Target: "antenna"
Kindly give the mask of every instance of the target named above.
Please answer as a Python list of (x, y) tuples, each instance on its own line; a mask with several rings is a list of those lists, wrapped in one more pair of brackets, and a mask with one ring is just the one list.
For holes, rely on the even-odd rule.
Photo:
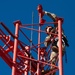
[[(33, 30), (31, 30), (31, 38), (30, 47), (32, 47), (32, 43), (33, 37)], [(33, 29), (34, 17), (34, 12), (32, 12), (32, 24), (31, 28)], [(30, 62), (30, 75), (31, 75), (31, 60)], [(32, 50), (30, 50), (30, 57), (31, 59)]]

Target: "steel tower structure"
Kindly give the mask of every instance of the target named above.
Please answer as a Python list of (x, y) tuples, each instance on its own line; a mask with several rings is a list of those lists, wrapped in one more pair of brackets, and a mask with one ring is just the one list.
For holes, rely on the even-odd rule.
[[(63, 19), (61, 18), (60, 17), (56, 23), (58, 24), (58, 35), (57, 35), (59, 38), (59, 55), (58, 57), (59, 61), (59, 65), (54, 65), (49, 62), (40, 60), (41, 54), (40, 52), (42, 51), (43, 52), (47, 55), (45, 56), (48, 61), (51, 50), (51, 47), (48, 48), (50, 49), (43, 51), (45, 50), (40, 50), (42, 49), (41, 47), (44, 42), (41, 42), (42, 34), (42, 32), (44, 36), (47, 33), (43, 30), (42, 29), (42, 28), (49, 24), (50, 25), (55, 23), (53, 22), (45, 22), (45, 20), (43, 18), (44, 14), (43, 13), (43, 9), (41, 5), (38, 5), (37, 10), (38, 10), (39, 18), (39, 23), (37, 24), (22, 24), (20, 20), (19, 22), (19, 20), (14, 22), (15, 28), (15, 35), (9, 30), (3, 22), (0, 22), (0, 26), (2, 26), (4, 29), (3, 29), (0, 28), (0, 40), (2, 44), (1, 46), (0, 44), (0, 57), (2, 57), (2, 58), (8, 65), (12, 70), (12, 75), (50, 75), (54, 75), (55, 72), (59, 71), (59, 75), (63, 75), (63, 71), (62, 58), (62, 35), (61, 37), (62, 33), (61, 35), (62, 31), (61, 32), (62, 25), (62, 21)], [(36, 38), (34, 39), (33, 40), (29, 38), (30, 36), (30, 32), (32, 31), (33, 31), (33, 33), (35, 36), (32, 36)], [(55, 69), (51, 71), (50, 68), (50, 66), (53, 66)], [(28, 50), (25, 48), (26, 46), (29, 47), (29, 50)], [(42, 70), (44, 70), (44, 73), (42, 74)], [(31, 28), (31, 26), (34, 26), (34, 28)], [(37, 34), (38, 32), (38, 36), (36, 36), (36, 32)], [(5, 29), (6, 30), (4, 33), (4, 30)], [(30, 47), (30, 43), (32, 44)], [(44, 66), (44, 67), (41, 66), (45, 65)], [(25, 37), (25, 42), (24, 40)], [(29, 32), (27, 31), (31, 31)], [(7, 34), (8, 32), (8, 36)], [(29, 35), (27, 34), (29, 33)], [(11, 51), (11, 55), (10, 53)]]

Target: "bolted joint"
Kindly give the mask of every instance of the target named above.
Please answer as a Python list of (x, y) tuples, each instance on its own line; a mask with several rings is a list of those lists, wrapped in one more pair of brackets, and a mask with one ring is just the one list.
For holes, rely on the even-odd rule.
[(37, 8), (38, 12), (41, 13), (42, 13), (43, 7), (42, 9), (42, 5), (39, 4)]
[(22, 25), (21, 21), (18, 20), (14, 22), (15, 28), (16, 26), (15, 33), (15, 38), (18, 39), (19, 35), (18, 36), (19, 30), (19, 26)]
[(61, 21), (62, 24), (64, 20), (63, 18), (57, 18), (57, 22), (58, 20), (62, 20)]
[(21, 21), (19, 20), (18, 20), (14, 22), (14, 25), (19, 24), (17, 25), (22, 25)]
[(15, 38), (18, 39), (19, 35), (17, 34), (15, 34)]

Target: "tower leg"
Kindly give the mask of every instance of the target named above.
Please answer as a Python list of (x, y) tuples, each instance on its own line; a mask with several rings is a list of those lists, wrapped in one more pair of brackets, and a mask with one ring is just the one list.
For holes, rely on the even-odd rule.
[(58, 21), (58, 33), (59, 45), (59, 75), (63, 75), (63, 71), (62, 60), (62, 28), (61, 30), (62, 26), (61, 28), (62, 24), (61, 25), (62, 22), (61, 17)]

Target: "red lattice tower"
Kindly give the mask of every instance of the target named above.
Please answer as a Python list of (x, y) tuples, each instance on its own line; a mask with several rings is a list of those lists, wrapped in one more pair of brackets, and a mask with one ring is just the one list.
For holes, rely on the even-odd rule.
[[(47, 60), (48, 58), (48, 57), (50, 54), (50, 48), (46, 51), (47, 50), (43, 50), (46, 48), (41, 48), (41, 44), (45, 43), (43, 42), (41, 42), (41, 38), (43, 38), (41, 34), (43, 33), (45, 36), (46, 32), (45, 31), (40, 28), (42, 28), (48, 24), (54, 24), (53, 22), (47, 23), (44, 22), (46, 21), (42, 18), (44, 15), (43, 9), (41, 5), (39, 5), (37, 9), (39, 14), (39, 24), (27, 24), (23, 25), (20, 21), (16, 21), (14, 22), (15, 28), (15, 35), (8, 29), (4, 23), (0, 22), (0, 25), (4, 27), (3, 28), (10, 34), (8, 35), (6, 35), (6, 32), (5, 34), (1, 28), (0, 31), (0, 39), (4, 45), (2, 45), (4, 46), (0, 45), (0, 55), (4, 61), (9, 65), (12, 70), (12, 75), (31, 75), (29, 74), (33, 75), (53, 75), (58, 69), (59, 71), (59, 75), (63, 75), (62, 62), (62, 46), (61, 37), (62, 39), (61, 32), (62, 20), (60, 17), (57, 22), (58, 26), (58, 30), (59, 44), (59, 64), (58, 66), (48, 63), (50, 62), (40, 60), (41, 53), (44, 52), (46, 55)], [(35, 37), (36, 40), (34, 41), (34, 38), (33, 40), (29, 38), (29, 36), (27, 30), (34, 31), (34, 35), (36, 31), (37, 34), (38, 32), (37, 40), (35, 36), (32, 36)], [(53, 71), (49, 70), (48, 71), (48, 67), (50, 70), (50, 66), (52, 66), (56, 68)], [(38, 29), (32, 28), (28, 26), (34, 26), (36, 27), (37, 25)], [(42, 74), (42, 70), (43, 68), (46, 72), (43, 74)], [(11, 54), (8, 53), (11, 52), (13, 56), (12, 58)], [(21, 29), (23, 28), (25, 31), (25, 32)], [(22, 40), (25, 38), (25, 41)], [(35, 43), (35, 41), (36, 41), (38, 42)], [(44, 67), (41, 66), (45, 65), (44, 66)], [(24, 37), (21, 36), (23, 35)], [(36, 59), (35, 57), (36, 55)]]

